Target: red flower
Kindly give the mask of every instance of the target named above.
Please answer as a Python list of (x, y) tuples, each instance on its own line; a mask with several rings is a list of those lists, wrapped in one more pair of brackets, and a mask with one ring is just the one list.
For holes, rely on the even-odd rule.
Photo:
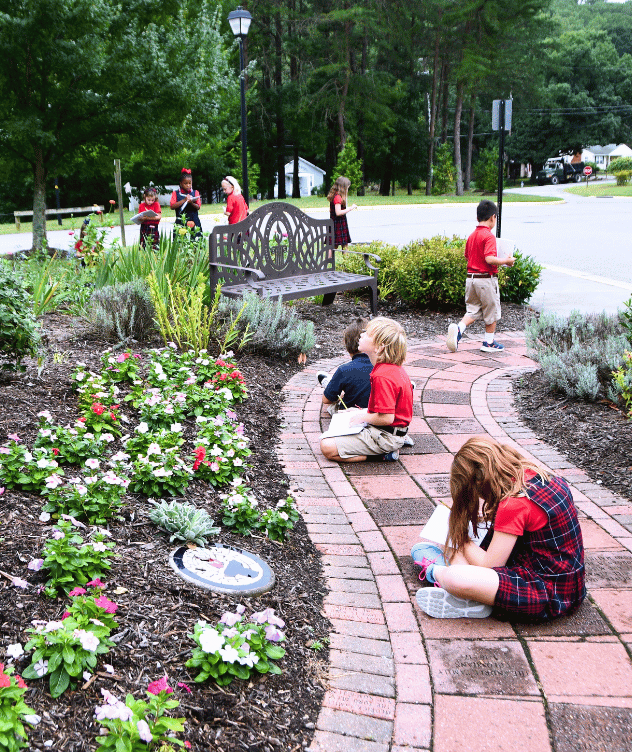
[(220, 382), (226, 380), (227, 376), (227, 374), (223, 373), (219, 375)]
[(193, 472), (197, 471), (197, 470), (204, 459), (206, 454), (206, 450), (204, 446), (201, 445), (195, 448), (195, 461), (193, 465)]
[(86, 418), (84, 417), (80, 417), (79, 419), (78, 417), (78, 422), (86, 423), (84, 422), (86, 422)]
[(109, 200), (109, 203), (113, 205), (116, 203), (115, 200), (111, 200), (113, 199)]
[(27, 689), (28, 687), (26, 683), (24, 681), (21, 676), (17, 675), (15, 676), (17, 684), (20, 688)]
[(185, 748), (189, 749), (193, 748), (192, 747), (191, 743), (187, 740), (185, 740), (184, 743)]
[(195, 222), (191, 220), (190, 219), (187, 223), (187, 227), (191, 229), (193, 229), (195, 226)]
[(0, 688), (6, 687), (10, 687), (11, 685), (10, 676), (6, 674), (2, 673), (0, 673)]
[(59, 449), (54, 447), (52, 450), (54, 455), (55, 456), (59, 455), (60, 451)]
[(61, 620), (63, 620), (71, 616), (71, 614), (69, 611), (65, 611), (61, 618)]
[(120, 404), (115, 404), (117, 405), (113, 405), (112, 408), (114, 410), (119, 408), (120, 406)]
[(112, 421), (115, 422), (117, 421), (117, 419), (116, 415), (112, 412), (110, 412), (110, 416)]
[(226, 367), (227, 365), (223, 360), (219, 359), (217, 360), (216, 361), (216, 365), (217, 365), (221, 367)]
[(92, 411), (97, 415), (102, 415), (105, 410), (105, 407), (99, 403), (96, 402), (92, 404)]

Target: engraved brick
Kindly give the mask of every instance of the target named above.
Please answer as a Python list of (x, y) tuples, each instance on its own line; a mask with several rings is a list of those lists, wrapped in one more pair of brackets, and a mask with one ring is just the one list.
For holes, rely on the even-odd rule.
[(373, 695), (354, 692), (347, 690), (334, 689), (326, 692), (323, 702), (323, 706), (338, 710), (345, 711), (387, 720), (393, 720), (395, 713), (395, 701), (391, 699)]
[(383, 612), (377, 609), (357, 608), (353, 608), (326, 604), (324, 608), (328, 618), (376, 624), (385, 624), (385, 620)]
[(388, 658), (371, 656), (332, 649), (329, 654), (330, 664), (332, 668), (344, 669), (361, 673), (369, 673), (392, 677), (394, 672), (393, 660)]
[(324, 707), (320, 712), (316, 725), (317, 729), (347, 736), (390, 744), (393, 726), (392, 720), (380, 719), (356, 713)]

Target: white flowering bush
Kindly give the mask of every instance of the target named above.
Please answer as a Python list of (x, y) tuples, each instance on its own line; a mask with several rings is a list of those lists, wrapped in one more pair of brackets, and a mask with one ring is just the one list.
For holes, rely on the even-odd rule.
[(68, 425), (64, 427), (53, 425), (52, 417), (46, 410), (38, 414), (41, 421), (39, 430), (34, 443), (34, 448), (44, 448), (53, 454), (56, 461), (62, 464), (81, 464), (88, 458), (98, 456), (104, 451), (104, 445), (112, 442), (116, 439), (112, 433), (103, 433), (98, 437), (86, 428), (85, 423), (79, 421), (73, 426)]
[(111, 534), (96, 528), (86, 542), (76, 529), (87, 527), (73, 518), (61, 519), (45, 543), (43, 550), (43, 561), (42, 568), (46, 570), (48, 575), (45, 592), (50, 597), (54, 597), (60, 592), (65, 592), (99, 578), (105, 572), (111, 568), (110, 560), (113, 556), (114, 543), (106, 541)]
[[(119, 511), (123, 503), (123, 499), (130, 481), (126, 477), (122, 477), (112, 470), (97, 472), (83, 478), (73, 477), (66, 483), (58, 476), (54, 475), (49, 478), (44, 493), (48, 500), (42, 510), (56, 516), (66, 515), (86, 522), (91, 525), (104, 524)], [(86, 464), (89, 469), (96, 470), (99, 466), (99, 461), (93, 458), (87, 460)]]
[(0, 481), (5, 488), (13, 488), (27, 491), (42, 492), (52, 475), (63, 475), (64, 471), (60, 468), (52, 450), (44, 448), (38, 448), (31, 451), (21, 443), (21, 439), (15, 434), (9, 436), (10, 444), (0, 447)]
[(138, 405), (141, 421), (147, 424), (151, 430), (157, 430), (161, 428), (169, 428), (173, 424), (183, 421), (186, 416), (186, 393), (165, 387), (147, 389)]
[(70, 596), (78, 596), (60, 620), (32, 622), (33, 626), (26, 630), (31, 636), (24, 648), (25, 652), (33, 651), (30, 664), (23, 672), (24, 677), (30, 679), (49, 677), (49, 689), (53, 697), (59, 697), (68, 687), (75, 688), (77, 679), (88, 680), (96, 668), (98, 656), (107, 653), (114, 644), (109, 638), (112, 630), (118, 626), (112, 615), (116, 612), (118, 606), (101, 594), (100, 580), (90, 584), (97, 589), (85, 598), (87, 590), (79, 587), (70, 592)]
[[(97, 739), (98, 750), (116, 752), (146, 752), (146, 750), (173, 750), (173, 744), (181, 747), (190, 744), (179, 739), (174, 735), (184, 730), (185, 718), (171, 718), (164, 712), (179, 707), (179, 701), (169, 697), (173, 694), (173, 690), (168, 684), (166, 676), (150, 684), (147, 689), (148, 700), (136, 699), (128, 693), (124, 703), (106, 689), (100, 689), (104, 699), (104, 704), (95, 708), (95, 717), (105, 734), (101, 733)], [(182, 682), (178, 685), (190, 691)]]
[(178, 449), (185, 443), (182, 437), (183, 425), (177, 422), (171, 424), (169, 428), (162, 428), (154, 431), (150, 430), (147, 423), (142, 422), (135, 427), (133, 435), (123, 437), (122, 442), (125, 448), (125, 452), (133, 459), (137, 458), (140, 455), (146, 455), (150, 446), (155, 444), (163, 451)]
[(225, 612), (216, 626), (212, 628), (206, 621), (198, 621), (189, 637), (196, 643), (192, 656), (186, 663), (187, 668), (200, 669), (194, 681), (201, 682), (211, 678), (219, 685), (228, 685), (235, 678), (247, 680), (253, 672), (280, 674), (282, 670), (273, 662), (285, 656), (285, 650), (279, 643), (285, 641), (285, 635), (281, 630), (285, 625), (284, 621), (276, 616), (272, 608), (253, 614), (247, 622), (244, 621), (245, 606), (237, 606), (235, 613)]
[(287, 498), (278, 502), (275, 509), (269, 509), (264, 511), (261, 516), (259, 524), (261, 528), (265, 530), (267, 537), (280, 542), (284, 542), (287, 532), (292, 529), (299, 516), (294, 500), (290, 495)]
[(187, 465), (174, 448), (163, 451), (158, 444), (152, 444), (148, 447), (146, 455), (140, 455), (131, 462), (131, 478), (129, 488), (130, 492), (142, 494), (152, 497), (173, 496), (182, 496), (189, 484), (193, 471), (191, 466)]
[(231, 484), (233, 488), (232, 492), (219, 495), (222, 500), (221, 508), (223, 513), (222, 522), (225, 526), (242, 535), (250, 535), (251, 531), (258, 527), (259, 519), (258, 503), (249, 487), (244, 484), (242, 478), (237, 478)]

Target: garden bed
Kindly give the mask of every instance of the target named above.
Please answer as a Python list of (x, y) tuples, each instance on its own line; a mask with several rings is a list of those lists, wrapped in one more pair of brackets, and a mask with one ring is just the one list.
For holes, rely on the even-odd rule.
[[(196, 589), (175, 575), (168, 565), (168, 555), (176, 546), (149, 521), (146, 498), (130, 495), (121, 520), (110, 524), (117, 555), (105, 594), (118, 602), (119, 641), (99, 665), (98, 672), (82, 687), (52, 699), (44, 680), (30, 680), (26, 701), (43, 719), (29, 734), (31, 750), (94, 750), (99, 727), (94, 718), (94, 707), (102, 703), (102, 687), (123, 698), (128, 691), (142, 698), (149, 683), (167, 674), (180, 705), (173, 715), (186, 717), (185, 738), (194, 749), (224, 752), (278, 750), (297, 751), (309, 744), (325, 687), (329, 625), (322, 612), (325, 590), (318, 556), (300, 519), (283, 546), (258, 534), (247, 538), (221, 530), (219, 541), (248, 549), (270, 563), (278, 579), (273, 590), (253, 600), (252, 609), (272, 608), (286, 623), (286, 656), (278, 662), (282, 675), (254, 675), (250, 681), (236, 680), (225, 688), (209, 682), (199, 685), (184, 665), (194, 644), (188, 637), (199, 618), (213, 623), (240, 601), (250, 609), (249, 599), (238, 600)], [(630, 497), (632, 434), (630, 423), (608, 405), (591, 405), (550, 395), (534, 374), (522, 378), (516, 388), (523, 418), (539, 436), (558, 447), (578, 466), (613, 490)], [(73, 423), (77, 415), (76, 397), (68, 380), (77, 360), (98, 369), (105, 344), (92, 338), (79, 323), (54, 313), (44, 319), (49, 357), (39, 378), (36, 363), (29, 361), (27, 373), (2, 384), (0, 444), (12, 432), (31, 445), (37, 431), (37, 412), (49, 410), (58, 424)], [(250, 354), (237, 359), (249, 389), (249, 398), (235, 408), (253, 450), (246, 478), (258, 498), (272, 503), (288, 494), (287, 479), (277, 461), (278, 415), (282, 387), (299, 368), (298, 364)], [(44, 581), (43, 574), (27, 571), (26, 564), (38, 556), (51, 524), (38, 522), (43, 500), (34, 494), (8, 491), (0, 499), (1, 528), (0, 571), (29, 580), (34, 586)], [(66, 606), (61, 600), (49, 600), (34, 587), (18, 591), (4, 576), (0, 583), (2, 656), (10, 643), (25, 643), (25, 631), (33, 619), (58, 619)], [(343, 329), (358, 315), (368, 315), (365, 303), (340, 298), (328, 309), (302, 301), (296, 310), (316, 323), (317, 345), (309, 360), (340, 355)], [(381, 304), (379, 312), (401, 321), (412, 340), (434, 337), (461, 313), (418, 312), (407, 307)], [(219, 490), (195, 481), (187, 491), (186, 500), (206, 508), (219, 525)], [(505, 304), (500, 329), (522, 330), (525, 308)], [(113, 675), (102, 669), (103, 662), (112, 665)], [(28, 660), (16, 663), (23, 670)]]

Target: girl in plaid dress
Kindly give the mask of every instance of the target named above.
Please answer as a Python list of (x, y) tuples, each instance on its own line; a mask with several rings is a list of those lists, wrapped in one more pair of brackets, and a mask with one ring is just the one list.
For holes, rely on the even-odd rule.
[[(450, 515), (448, 539), (452, 546), (444, 552), (430, 544), (418, 544), (412, 552), (429, 582), (435, 583), (435, 588), (422, 588), (417, 594), (418, 603), (425, 613), (440, 618), (485, 617), (495, 608), (505, 617), (530, 621), (546, 621), (571, 612), (580, 605), (586, 594), (582, 535), (570, 489), (564, 479), (550, 475), (542, 468), (530, 462), (509, 446), (502, 445), (487, 437), (473, 437), (466, 442), (455, 456), (451, 470), (450, 482), (453, 504)], [(469, 539), (470, 524), (477, 528), (481, 512), (483, 520), (492, 524), (480, 547)]]
[(340, 246), (344, 251), (351, 241), (346, 214), (353, 210), (358, 208), (356, 203), (347, 208), (347, 196), (349, 188), (351, 184), (348, 178), (340, 176), (335, 181), (327, 197), (330, 204), (330, 217), (334, 224), (334, 232), (333, 247), (336, 248)]

